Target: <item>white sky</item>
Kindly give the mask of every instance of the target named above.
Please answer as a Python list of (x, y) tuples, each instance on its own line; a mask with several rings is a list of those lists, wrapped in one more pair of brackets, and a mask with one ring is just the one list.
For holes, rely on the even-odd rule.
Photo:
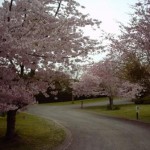
[[(138, 2), (138, 0), (77, 0), (80, 4), (86, 7), (84, 11), (85, 12), (89, 14), (90, 14), (91, 17), (99, 20), (102, 21), (101, 28), (103, 30), (108, 33), (113, 33), (118, 34), (119, 32), (119, 24), (116, 22), (121, 22), (124, 24), (128, 23), (129, 19), (130, 19), (129, 14), (133, 11), (130, 6)], [(85, 34), (92, 37), (92, 38), (99, 39), (101, 32), (100, 30), (93, 31), (88, 28), (85, 28)], [(93, 55), (94, 61), (98, 61), (105, 57), (106, 55), (105, 53), (101, 53), (98, 55)]]
[[(112, 33), (118, 33), (119, 32), (118, 23), (117, 23), (118, 21), (123, 23), (127, 23), (129, 20), (129, 13), (133, 12), (131, 11), (133, 10), (129, 7), (139, 1), (137, 0), (77, 0), (80, 4), (86, 7), (85, 10), (86, 13), (89, 13), (92, 18), (98, 19), (102, 21), (101, 28), (102, 29), (107, 32)], [(90, 31), (89, 31), (90, 33), (92, 32)], [(95, 32), (94, 34), (96, 34)]]

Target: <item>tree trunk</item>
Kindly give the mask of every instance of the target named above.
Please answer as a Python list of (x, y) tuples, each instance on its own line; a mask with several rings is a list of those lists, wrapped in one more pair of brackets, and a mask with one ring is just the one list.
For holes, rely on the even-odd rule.
[(113, 108), (113, 97), (109, 96), (108, 99), (109, 97), (109, 104), (111, 111)]
[(74, 104), (74, 96), (72, 92), (72, 104)]
[(18, 111), (14, 110), (11, 110), (7, 112), (7, 123), (6, 136), (5, 134), (6, 139), (8, 139), (9, 140), (14, 138), (15, 136), (15, 128), (16, 116), (16, 112)]

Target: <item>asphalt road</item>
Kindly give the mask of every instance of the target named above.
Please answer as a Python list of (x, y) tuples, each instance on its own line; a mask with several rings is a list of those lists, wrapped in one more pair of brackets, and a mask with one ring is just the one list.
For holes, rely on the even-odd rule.
[[(138, 122), (112, 118), (113, 117), (107, 117), (92, 113), (88, 112), (85, 112), (84, 109), (80, 109), (80, 105), (57, 106), (53, 106), (35, 105), (36, 106), (29, 107), (28, 112), (36, 115), (44, 117), (50, 119), (52, 119), (63, 125), (65, 127), (71, 132), (71, 136), (69, 137), (67, 145), (66, 144), (63, 148), (62, 146), (61, 149), (66, 150), (149, 150), (150, 148), (150, 126), (149, 124), (145, 124)], [(105, 102), (104, 102), (100, 104), (105, 104)]]

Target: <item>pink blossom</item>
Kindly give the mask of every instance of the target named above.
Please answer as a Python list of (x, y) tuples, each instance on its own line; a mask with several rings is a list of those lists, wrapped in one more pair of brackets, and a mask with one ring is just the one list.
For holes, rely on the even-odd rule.
[(78, 57), (80, 56), (85, 57), (89, 53), (94, 50), (98, 50), (98, 46), (99, 44), (97, 40), (90, 39), (83, 35), (82, 28), (88, 25), (92, 26), (95, 25), (99, 28), (100, 21), (89, 18), (88, 15), (82, 14), (80, 11), (81, 7), (80, 4), (75, 1), (66, 0), (61, 2), (58, 8), (58, 1), (52, 0), (29, 0), (31, 1), (19, 0), (15, 1), (4, 1), (2, 6), (0, 6), (0, 111), (17, 110), (29, 104), (34, 102), (34, 95), (38, 93), (39, 91), (44, 93), (47, 89), (49, 87), (55, 88), (52, 82), (56, 74), (54, 73), (57, 69), (57, 66), (61, 66), (68, 68), (72, 66), (70, 62), (70, 58), (73, 58), (77, 61), (79, 61)]

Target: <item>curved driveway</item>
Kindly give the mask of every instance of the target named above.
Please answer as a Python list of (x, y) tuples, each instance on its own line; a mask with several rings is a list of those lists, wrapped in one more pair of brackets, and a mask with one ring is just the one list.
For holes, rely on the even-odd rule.
[(80, 105), (57, 106), (35, 105), (36, 106), (29, 107), (28, 113), (29, 112), (36, 115), (37, 115), (54, 120), (61, 124), (71, 131), (72, 136), (71, 137), (72, 141), (70, 145), (64, 148), (64, 147), (61, 149), (66, 150), (149, 150), (150, 148), (150, 125), (148, 124), (143, 124), (139, 122), (116, 119), (111, 117), (107, 117), (99, 115), (93, 113), (85, 112), (84, 109), (80, 109)]

